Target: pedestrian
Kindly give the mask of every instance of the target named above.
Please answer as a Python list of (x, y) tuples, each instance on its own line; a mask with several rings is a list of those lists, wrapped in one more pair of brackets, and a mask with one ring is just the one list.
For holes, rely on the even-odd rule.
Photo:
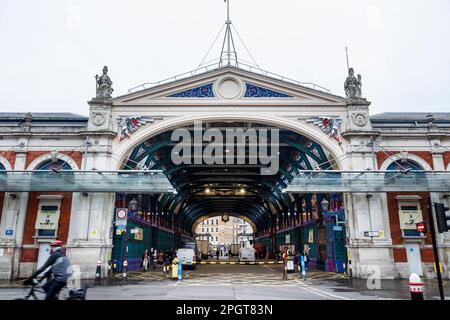
[(146, 272), (148, 267), (148, 250), (146, 249), (143, 254), (141, 260), (141, 265), (143, 272)]
[(152, 262), (153, 266), (153, 271), (157, 270), (156, 269), (157, 264), (158, 260), (157, 250), (155, 249), (152, 256), (153, 260)]
[(171, 262), (171, 258), (169, 253), (167, 252), (165, 252), (165, 256), (164, 259), (166, 260), (164, 260), (166, 276), (169, 277), (170, 268)]
[(216, 252), (217, 261), (218, 260), (220, 255), (220, 251), (218, 249)]

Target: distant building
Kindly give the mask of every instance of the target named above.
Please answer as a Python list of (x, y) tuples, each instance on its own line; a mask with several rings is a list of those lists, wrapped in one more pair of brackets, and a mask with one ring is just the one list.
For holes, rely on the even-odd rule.
[(220, 216), (213, 217), (204, 220), (196, 227), (195, 234), (197, 235), (197, 239), (202, 240), (208, 240), (213, 250), (219, 249), (225, 254), (230, 248), (231, 244), (239, 244), (241, 248), (250, 245), (250, 240), (253, 240), (253, 230), (250, 224), (239, 218), (230, 216), (228, 221), (224, 222)]

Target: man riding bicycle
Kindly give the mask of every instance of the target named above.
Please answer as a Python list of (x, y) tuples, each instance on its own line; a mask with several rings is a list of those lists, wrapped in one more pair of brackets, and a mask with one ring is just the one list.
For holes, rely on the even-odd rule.
[[(47, 277), (47, 281), (43, 287), (46, 294), (45, 300), (54, 300), (63, 287), (67, 285), (67, 281), (71, 275), (68, 271), (70, 266), (70, 261), (62, 251), (62, 241), (56, 240), (50, 244), (51, 248), (51, 254), (43, 266), (34, 272), (32, 276), (25, 282), (31, 281), (44, 271), (50, 267), (49, 271), (45, 273), (44, 277)], [(52, 279), (50, 281), (50, 275), (53, 275)]]

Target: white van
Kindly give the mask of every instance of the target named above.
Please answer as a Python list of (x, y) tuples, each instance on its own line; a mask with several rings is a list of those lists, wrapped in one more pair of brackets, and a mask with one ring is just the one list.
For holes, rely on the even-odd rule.
[(182, 260), (183, 264), (183, 268), (189, 266), (195, 269), (196, 265), (196, 255), (194, 249), (186, 248), (181, 248), (179, 249), (178, 249), (176, 254), (177, 258)]
[(241, 262), (248, 261), (255, 261), (255, 249), (251, 247), (243, 247), (245, 248), (240, 248), (239, 253), (239, 261), (243, 261)]

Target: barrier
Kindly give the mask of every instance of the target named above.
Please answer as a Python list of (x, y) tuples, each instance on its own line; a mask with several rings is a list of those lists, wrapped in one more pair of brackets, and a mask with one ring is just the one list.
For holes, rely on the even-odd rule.
[[(198, 262), (193, 262), (189, 263), (190, 264), (205, 265), (207, 264), (212, 265), (257, 265), (282, 264), (285, 262), (281, 261), (263, 261), (265, 262), (259, 261), (248, 261), (244, 262), (232, 261), (200, 261)], [(181, 263), (184, 264), (188, 264), (188, 263), (184, 262)]]

